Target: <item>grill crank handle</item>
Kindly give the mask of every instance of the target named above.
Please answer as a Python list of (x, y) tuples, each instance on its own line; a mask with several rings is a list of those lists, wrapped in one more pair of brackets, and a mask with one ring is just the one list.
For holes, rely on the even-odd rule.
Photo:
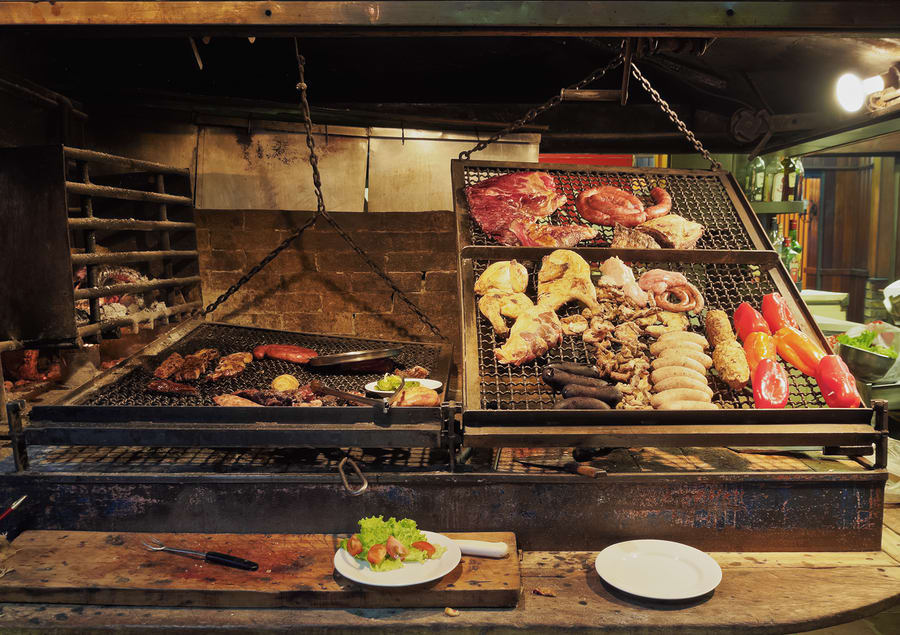
[[(368, 487), (368, 481), (356, 462), (348, 456), (344, 456), (338, 466), (338, 471), (344, 486), (351, 496), (358, 496), (365, 492)], [(361, 480), (362, 484), (358, 489), (353, 489), (349, 483), (344, 468), (345, 464), (348, 462)]]

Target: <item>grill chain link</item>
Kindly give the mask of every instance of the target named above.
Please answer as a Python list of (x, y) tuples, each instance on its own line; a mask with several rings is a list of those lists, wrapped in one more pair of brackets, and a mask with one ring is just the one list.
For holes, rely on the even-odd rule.
[(331, 216), (326, 210), (312, 129), (310, 109), (307, 98), (307, 85), (305, 81), (305, 59), (299, 50), (299, 45), (296, 38), (293, 39), (299, 74), (299, 82), (296, 87), (300, 94), (301, 107), (306, 134), (306, 143), (309, 150), (308, 161), (311, 167), (317, 206), (317, 210), (313, 217), (294, 232), (204, 310), (202, 314), (205, 315), (212, 312), (258, 273), (285, 249), (321, 216), (338, 234), (392, 290), (394, 296), (400, 298), (420, 320), (437, 336), (444, 340), (448, 339), (419, 307), (408, 297), (379, 265), (372, 260), (369, 256)]
[(719, 162), (712, 158), (709, 152), (689, 129), (670, 106), (651, 85), (645, 76), (644, 76), (633, 62), (631, 65), (631, 73), (635, 77), (650, 96), (653, 101), (657, 104), (677, 128), (691, 143), (696, 150), (710, 163), (711, 169), (716, 170), (720, 170), (722, 166)]
[[(523, 127), (540, 115), (558, 106), (562, 100), (561, 95), (557, 94), (542, 104), (530, 110), (519, 119), (502, 129), (486, 140), (478, 143), (470, 150), (460, 152), (457, 158), (468, 160), (473, 153), (481, 151), (504, 136)], [(603, 67), (596, 69), (589, 75), (580, 81), (566, 88), (570, 90), (576, 90), (581, 89), (599, 79), (624, 62), (624, 56), (620, 54)]]

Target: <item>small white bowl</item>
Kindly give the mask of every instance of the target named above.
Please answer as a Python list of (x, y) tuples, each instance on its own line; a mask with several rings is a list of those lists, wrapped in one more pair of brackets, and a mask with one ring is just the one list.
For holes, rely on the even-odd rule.
[[(420, 386), (438, 391), (442, 386), (442, 382), (436, 380), (426, 379), (409, 378), (406, 382), (418, 382)], [(376, 394), (382, 396), (389, 396), (395, 392), (391, 390), (387, 391), (376, 390), (375, 386), (377, 382), (376, 380), (365, 385), (365, 390), (369, 393)]]

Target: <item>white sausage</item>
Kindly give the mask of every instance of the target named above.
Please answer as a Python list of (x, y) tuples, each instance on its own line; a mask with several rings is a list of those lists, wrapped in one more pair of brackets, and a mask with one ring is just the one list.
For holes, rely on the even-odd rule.
[(688, 340), (660, 340), (650, 345), (650, 353), (655, 356), (659, 356), (666, 350), (676, 348), (690, 348), (702, 353), (703, 352), (703, 348), (701, 344)]
[(685, 388), (696, 390), (706, 393), (711, 397), (713, 393), (712, 389), (704, 382), (698, 381), (689, 377), (670, 377), (670, 378), (662, 380), (655, 384), (652, 388), (654, 392), (661, 392), (672, 389)]
[(701, 391), (685, 388), (677, 388), (663, 391), (653, 395), (651, 398), (651, 405), (655, 408), (659, 409), (668, 403), (687, 401), (710, 402), (712, 397)]
[(709, 369), (712, 365), (712, 358), (701, 351), (691, 348), (679, 347), (681, 348), (672, 348), (664, 350), (660, 357), (663, 358), (671, 356), (676, 357), (687, 357), (702, 364), (705, 369)]
[(715, 404), (703, 401), (675, 401), (663, 404), (659, 409), (662, 410), (716, 410), (720, 408)]
[(704, 350), (709, 348), (709, 342), (704, 336), (696, 333), (685, 331), (671, 331), (665, 333), (660, 336), (658, 341), (662, 342), (671, 341), (689, 341), (700, 345)]
[(671, 366), (654, 370), (650, 376), (651, 382), (656, 383), (663, 381), (672, 377), (688, 377), (701, 382), (707, 382), (706, 377), (702, 374), (689, 368), (680, 366)]
[(665, 355), (656, 359), (652, 363), (652, 368), (657, 369), (675, 366), (688, 368), (695, 371), (701, 375), (706, 375), (706, 369), (703, 364), (689, 357), (669, 355)]

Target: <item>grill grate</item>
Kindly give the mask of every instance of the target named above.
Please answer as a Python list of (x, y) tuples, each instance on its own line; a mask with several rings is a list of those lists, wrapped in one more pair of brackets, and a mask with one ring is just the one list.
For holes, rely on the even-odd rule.
[[(704, 225), (705, 230), (696, 247), (700, 249), (754, 249), (753, 244), (720, 177), (715, 174), (707, 175), (651, 172), (639, 173), (610, 170), (564, 169), (541, 169), (556, 178), (558, 192), (567, 196), (567, 202), (549, 218), (553, 225), (590, 224), (577, 213), (575, 203), (578, 194), (588, 188), (609, 185), (631, 192), (647, 204), (651, 201), (649, 191), (658, 186), (667, 190), (673, 198), (672, 213)], [(522, 169), (465, 165), (463, 169), (464, 186), (473, 185), (493, 176), (515, 172)], [(584, 247), (608, 247), (613, 237), (613, 227), (591, 225), (601, 231), (596, 238), (578, 244)], [(491, 238), (470, 218), (469, 242), (473, 245), (498, 245), (496, 241)]]
[(31, 469), (40, 472), (143, 473), (169, 473), (173, 472), (198, 473), (285, 473), (296, 472), (334, 474), (343, 456), (348, 455), (358, 463), (364, 471), (401, 472), (430, 471), (447, 465), (449, 458), (447, 450), (432, 448), (401, 448), (379, 449), (342, 448), (240, 449), (136, 447), (132, 446), (100, 447), (70, 446), (45, 446), (34, 452), (31, 458)]
[[(540, 379), (541, 372), (547, 363), (566, 362), (593, 363), (593, 346), (584, 344), (580, 336), (563, 336), (563, 343), (542, 357), (518, 367), (497, 363), (493, 350), (505, 341), (497, 337), (489, 321), (479, 311), (476, 320), (476, 332), (482, 408), (490, 410), (550, 410), (558, 397)], [(648, 269), (659, 268), (680, 272), (702, 292), (708, 309), (722, 309), (730, 315), (743, 300), (760, 307), (763, 295), (777, 291), (774, 281), (766, 270), (757, 265), (712, 263), (653, 263), (629, 263), (637, 277)], [(814, 379), (785, 364), (791, 385), (788, 408), (815, 408), (826, 406)], [(753, 409), (752, 391), (748, 387), (739, 392), (732, 390), (711, 369), (709, 380), (714, 393), (713, 402), (726, 409)], [(526, 293), (535, 300), (539, 262), (529, 262), (518, 259), (529, 271), (529, 285)], [(689, 330), (704, 334), (705, 309), (700, 316), (691, 313)], [(557, 312), (560, 318), (579, 313), (583, 307), (574, 302), (564, 306)], [(488, 260), (474, 260), (473, 267), (476, 279), (492, 261)], [(591, 270), (597, 270), (599, 263), (593, 261)]]
[[(114, 406), (214, 406), (213, 397), (243, 389), (269, 388), (272, 380), (281, 374), (290, 374), (296, 377), (301, 385), (316, 379), (333, 388), (345, 391), (363, 391), (366, 383), (381, 378), (381, 373), (342, 374), (310, 370), (306, 366), (275, 359), (253, 360), (241, 374), (215, 382), (195, 382), (200, 395), (179, 397), (147, 392), (143, 389), (153, 378), (152, 373), (161, 362), (173, 352), (186, 355), (203, 348), (216, 348), (222, 356), (238, 352), (252, 352), (253, 348), (261, 344), (289, 344), (312, 348), (322, 355), (335, 354), (359, 350), (384, 348), (389, 344), (383, 341), (353, 339), (330, 336), (274, 331), (219, 324), (203, 324), (182, 339), (112, 383), (100, 388), (76, 405)], [(400, 354), (393, 359), (400, 368), (422, 365), (434, 373), (439, 363), (440, 346), (426, 343), (404, 343)], [(211, 362), (206, 370), (211, 371), (217, 362)]]

